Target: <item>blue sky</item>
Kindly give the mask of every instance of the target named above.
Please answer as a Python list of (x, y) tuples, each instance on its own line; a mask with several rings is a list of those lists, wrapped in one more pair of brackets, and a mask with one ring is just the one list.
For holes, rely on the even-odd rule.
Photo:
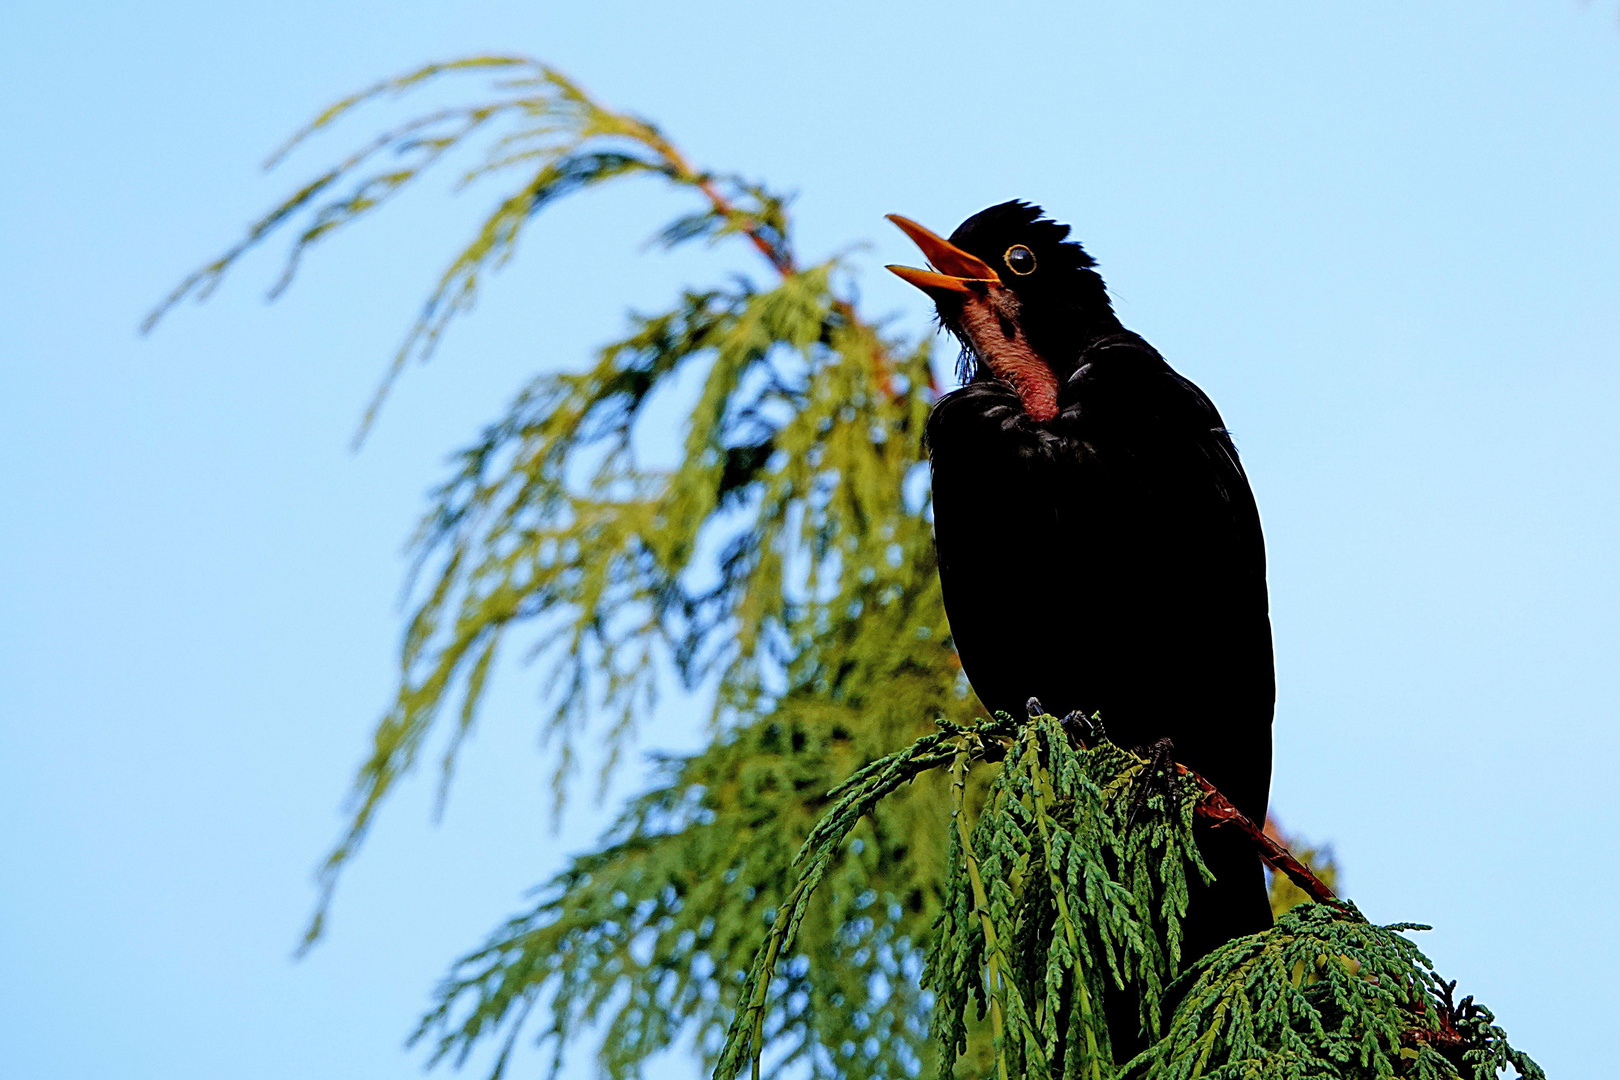
[[(1423, 947), (1556, 1076), (1602, 1075), (1620, 993), (1613, 767), (1620, 696), (1620, 460), (1611, 420), (1620, 390), (1620, 30), (1611, 5), (1577, 3), (1006, 5), (493, 4), (51, 5), (15, 0), (0, 10), (0, 404), (0, 555), (0, 1073), (23, 1078), (385, 1077), (418, 1073), (401, 1042), (437, 974), (602, 825), (607, 811), (583, 800), (551, 831), (531, 671), (505, 669), (440, 825), (431, 823), (431, 777), (404, 790), (341, 887), (328, 940), (302, 963), (289, 958), (313, 897), (309, 873), (339, 827), (338, 803), (391, 683), (404, 540), (441, 463), (537, 367), (570, 364), (683, 283), (748, 264), (748, 252), (644, 255), (641, 242), (679, 206), (649, 187), (558, 206), (428, 367), (408, 373), (361, 453), (346, 450), (362, 407), (427, 284), (494, 193), (423, 191), (315, 257), (282, 302), (263, 306), (275, 259), (252, 259), (207, 307), (181, 309), (148, 340), (133, 333), (146, 308), (259, 210), (344, 147), (328, 139), (268, 178), (256, 163), (331, 98), (418, 62), (480, 50), (523, 51), (554, 61), (610, 102), (655, 117), (698, 161), (795, 189), (801, 251), (812, 259), (864, 239), (863, 304), (920, 331), (920, 299), (876, 268), (912, 255), (880, 215), (898, 210), (943, 231), (989, 202), (1030, 197), (1076, 227), (1113, 287), (1123, 318), (1212, 394), (1236, 433), (1267, 524), (1280, 679), (1274, 804), (1291, 826), (1338, 844), (1350, 893), (1374, 919), (1434, 922)], [(690, 708), (676, 702), (644, 748), (696, 741)]]

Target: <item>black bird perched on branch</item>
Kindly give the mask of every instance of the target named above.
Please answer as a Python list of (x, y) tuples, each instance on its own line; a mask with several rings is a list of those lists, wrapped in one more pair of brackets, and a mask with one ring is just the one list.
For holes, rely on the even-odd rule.
[[(1172, 369), (1152, 346), (1120, 325), (1092, 258), (1037, 206), (1014, 200), (976, 213), (945, 240), (903, 217), (890, 216), (923, 250), (934, 269), (888, 268), (935, 299), (940, 319), (963, 344), (963, 386), (939, 399), (928, 422), (935, 532), (946, 612), (965, 673), (986, 707), (1019, 716), (1032, 695), (1054, 714), (1098, 711), (1110, 738), (1124, 747), (1145, 747), (1169, 737), (1177, 760), (1203, 775), (1255, 822), (1264, 822), (1268, 800), (1275, 687), (1262, 532), (1254, 498), (1222, 418), (1203, 391)], [(1246, 838), (1204, 831), (1199, 844), (1218, 881), (1193, 895), (1186, 925), (1186, 957), (1194, 959), (1230, 938), (1265, 928), (1271, 921), (1261, 862)]]

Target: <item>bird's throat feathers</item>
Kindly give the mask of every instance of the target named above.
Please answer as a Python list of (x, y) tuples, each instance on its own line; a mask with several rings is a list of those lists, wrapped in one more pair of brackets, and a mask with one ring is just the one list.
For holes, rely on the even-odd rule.
[(1026, 412), (1037, 422), (1049, 421), (1058, 414), (1058, 380), (1053, 368), (1029, 343), (1019, 322), (1019, 300), (1009, 290), (993, 287), (964, 301), (956, 323), (968, 347), (989, 370), (1012, 387), (1018, 395)]

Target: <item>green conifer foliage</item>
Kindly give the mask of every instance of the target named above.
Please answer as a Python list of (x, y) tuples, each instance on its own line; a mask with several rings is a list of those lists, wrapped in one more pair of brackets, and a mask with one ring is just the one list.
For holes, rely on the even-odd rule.
[[(526, 1036), (551, 1050), (553, 1071), (570, 1045), (599, 1037), (598, 1063), (613, 1080), (644, 1075), (649, 1057), (688, 1041), (725, 1078), (746, 1067), (776, 1076), (843, 1077), (1116, 1075), (1100, 1001), (1131, 986), (1147, 1029), (1164, 1037), (1138, 1066), (1156, 1077), (1441, 1074), (1434, 1040), (1398, 1046), (1390, 996), (1421, 985), (1415, 951), (1347, 914), (1304, 904), (1271, 934), (1237, 943), (1203, 962), (1179, 1012), (1168, 1014), (1188, 873), (1202, 873), (1188, 830), (1195, 791), (1141, 783), (1147, 764), (1117, 747), (1080, 747), (1053, 718), (978, 723), (947, 633), (928, 521), (922, 430), (934, 394), (927, 341), (901, 338), (860, 317), (842, 260), (800, 263), (785, 200), (759, 184), (695, 168), (651, 122), (603, 107), (559, 71), (523, 57), (485, 56), (426, 66), (335, 103), (271, 159), (279, 163), (313, 133), (430, 89), (442, 99), (360, 145), (256, 221), (239, 242), (181, 284), (148, 319), (148, 327), (184, 298), (205, 299), (245, 254), (279, 233), (293, 238), (277, 294), (312, 249), (436, 171), (500, 189), (491, 212), (434, 283), (365, 416), (362, 431), (405, 363), (429, 356), (487, 277), (513, 256), (531, 218), (561, 197), (637, 177), (660, 180), (688, 205), (657, 235), (661, 244), (734, 243), (757, 270), (681, 293), (664, 312), (630, 315), (628, 329), (581, 368), (539, 373), (464, 451), (433, 495), (413, 541), (415, 600), (401, 652), (397, 690), (355, 779), (348, 827), (324, 864), (307, 943), (318, 938), (334, 885), (396, 783), (418, 764), (438, 731), (445, 787), (501, 654), (540, 663), (560, 801), (577, 740), (589, 729), (614, 749), (653, 710), (663, 677), (714, 693), (713, 742), (698, 754), (660, 759), (653, 789), (630, 803), (597, 850), (575, 859), (522, 910), (451, 967), (413, 1037), (436, 1061), (458, 1064), (488, 1045), (499, 1077)], [(698, 386), (673, 467), (649, 466), (635, 451), (654, 396), (677, 380)], [(1448, 1013), (1478, 1053), (1536, 1076), (1468, 1002)], [(1370, 999), (1351, 969), (1398, 979)], [(1254, 1048), (1276, 1046), (1295, 1064), (1252, 1064)], [(1336, 1035), (1376, 1006), (1388, 1022)]]
[[(478, 79), (471, 104), (439, 107), (390, 128), (300, 188), (252, 225), (242, 240), (181, 284), (148, 319), (148, 326), (186, 297), (206, 298), (246, 252), (282, 230), (293, 233), (292, 251), (273, 293), (283, 289), (312, 247), (388, 202), (437, 166), (459, 168), (463, 185), (503, 178), (515, 183), (440, 276), (389, 368), (377, 401), (407, 362), (430, 354), (451, 320), (472, 304), (482, 280), (513, 256), (527, 222), (561, 196), (636, 176), (658, 178), (700, 202), (658, 233), (665, 245), (741, 239), (770, 267), (768, 281), (740, 274), (716, 287), (686, 291), (666, 313), (631, 315), (629, 333), (603, 348), (586, 370), (539, 374), (466, 450), (435, 494), (412, 545), (424, 582), (404, 640), (397, 700), (375, 729), (372, 752), (356, 779), (352, 825), (325, 865), (323, 898), (309, 937), (317, 936), (331, 887), (396, 780), (416, 764), (430, 731), (445, 717), (452, 732), (441, 765), (447, 778), (502, 645), (520, 630), (526, 657), (545, 665), (550, 733), (559, 736), (559, 779), (571, 766), (573, 742), (590, 718), (607, 717), (614, 747), (653, 706), (660, 668), (672, 666), (687, 683), (716, 685), (718, 728), (734, 729), (773, 712), (783, 687), (840, 701), (877, 694), (876, 714), (906, 716), (903, 738), (930, 712), (962, 707), (933, 568), (923, 484), (908, 507), (900, 492), (922, 460), (920, 437), (932, 393), (928, 345), (887, 336), (857, 316), (837, 258), (801, 268), (793, 253), (784, 200), (755, 183), (694, 169), (652, 123), (604, 108), (556, 69), (519, 57), (478, 57), (424, 67), (331, 105), (270, 160), (275, 165), (304, 140), (365, 106), (451, 80)], [(638, 462), (634, 439), (651, 395), (696, 368), (701, 390), (683, 432), (682, 461), (670, 470)]]
[[(951, 799), (944, 775), (923, 775), (915, 788), (896, 791), (897, 784), (951, 758), (952, 749), (924, 746), (875, 777), (861, 768), (882, 754), (883, 736), (862, 710), (807, 696), (784, 701), (770, 720), (746, 727), (694, 756), (662, 760), (663, 783), (630, 804), (599, 850), (578, 858), (547, 885), (537, 905), (498, 928), (483, 946), (456, 963), (415, 1035), (441, 1060), (461, 1061), (484, 1040), (501, 1042), (498, 1075), (532, 1010), (541, 1009), (538, 1037), (552, 1049), (554, 1066), (570, 1041), (600, 1025), (600, 1061), (610, 1076), (635, 1076), (644, 1059), (688, 1037), (712, 1063), (737, 1010), (759, 982), (743, 984), (762, 939), (784, 911), (793, 913), (794, 939), (779, 948), (766, 1007), (753, 1012), (776, 1052), (775, 1071), (826, 1077), (914, 1075), (926, 1051), (928, 1003), (919, 984), (923, 943), (937, 912), (938, 877), (947, 856), (937, 814)], [(819, 849), (813, 884), (795, 889), (794, 855), (811, 832), (834, 838)], [(858, 776), (832, 796), (830, 777)], [(818, 817), (836, 804), (837, 814), (817, 827)]]
[[(942, 731), (864, 767), (829, 797), (836, 801), (809, 834), (796, 860), (801, 875), (749, 971), (715, 1074), (716, 1080), (733, 1080), (750, 1061), (758, 1077), (762, 1019), (780, 956), (791, 947), (810, 898), (854, 823), (897, 788), (950, 759), (949, 866), (924, 980), (935, 996), (933, 1032), (939, 1048), (937, 1076), (950, 1078), (966, 1041), (965, 1013), (971, 999), (990, 1016), (996, 1077), (1197, 1080), (1414, 1077), (1424, 1080), (1492, 1080), (1509, 1067), (1523, 1080), (1544, 1080), (1538, 1065), (1510, 1045), (1488, 1010), (1455, 993), (1402, 931), (1427, 929), (1413, 924), (1374, 927), (1348, 902), (1308, 902), (1294, 906), (1268, 931), (1236, 939), (1181, 972), (1178, 934), (1187, 903), (1187, 873), (1206, 875), (1191, 829), (1204, 790), (1101, 738), (1088, 748), (1052, 716), (1036, 715), (1020, 726), (1004, 718), (967, 727), (942, 722)], [(1152, 1045), (1127, 1062), (1113, 1055), (1102, 1007), (1117, 994), (1136, 1005)], [(972, 760), (1001, 759), (975, 827), (965, 825), (963, 792)]]
[[(419, 584), (402, 651), (398, 690), (354, 782), (351, 823), (321, 871), (322, 895), (306, 941), (319, 936), (333, 886), (388, 794), (442, 730), (445, 784), (503, 650), (541, 664), (560, 782), (589, 723), (615, 748), (654, 705), (662, 672), (715, 693), (715, 743), (701, 755), (663, 763), (664, 784), (633, 804), (600, 850), (557, 876), (536, 908), (515, 917), (454, 967), (418, 1034), (445, 1060), (461, 1060), (486, 1038), (515, 1045), (527, 1017), (555, 1045), (605, 1024), (601, 1061), (612, 1077), (636, 1075), (647, 1056), (689, 1035), (712, 1057), (758, 937), (792, 882), (791, 859), (831, 789), (856, 766), (912, 739), (941, 716), (967, 719), (972, 711), (947, 634), (929, 532), (921, 434), (933, 393), (928, 344), (887, 334), (858, 316), (842, 261), (798, 262), (784, 200), (758, 184), (694, 168), (651, 122), (603, 107), (556, 69), (519, 57), (476, 57), (414, 70), (333, 104), (271, 159), (279, 164), (309, 136), (389, 101), (434, 90), (469, 102), (435, 106), (368, 140), (261, 217), (237, 244), (181, 284), (149, 318), (148, 326), (185, 298), (205, 298), (246, 253), (281, 232), (293, 238), (278, 293), (310, 250), (435, 171), (449, 171), (465, 184), (505, 183), (491, 213), (439, 277), (388, 370), (377, 401), (407, 362), (428, 356), (486, 278), (514, 255), (528, 221), (560, 197), (637, 177), (656, 178), (693, 204), (657, 234), (661, 244), (734, 243), (768, 271), (685, 291), (665, 312), (631, 315), (629, 328), (582, 369), (538, 374), (463, 452), (435, 492), (413, 542)], [(927, 1013), (916, 943), (933, 921), (943, 857), (919, 809), (949, 796), (940, 782), (892, 798), (856, 831), (861, 848), (838, 856), (773, 997), (769, 1031), (788, 1069), (807, 1062), (815, 1076), (911, 1075), (925, 1046)], [(678, 377), (699, 384), (674, 468), (650, 468), (634, 452), (649, 400)], [(792, 975), (810, 954), (843, 959)]]

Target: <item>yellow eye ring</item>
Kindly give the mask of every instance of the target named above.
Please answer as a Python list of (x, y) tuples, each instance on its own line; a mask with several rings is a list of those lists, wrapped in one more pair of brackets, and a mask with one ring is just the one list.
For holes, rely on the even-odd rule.
[(1036, 268), (1036, 261), (1032, 251), (1026, 245), (1016, 244), (1007, 249), (1004, 255), (1004, 262), (1012, 273), (1019, 276), (1026, 276), (1033, 273)]

